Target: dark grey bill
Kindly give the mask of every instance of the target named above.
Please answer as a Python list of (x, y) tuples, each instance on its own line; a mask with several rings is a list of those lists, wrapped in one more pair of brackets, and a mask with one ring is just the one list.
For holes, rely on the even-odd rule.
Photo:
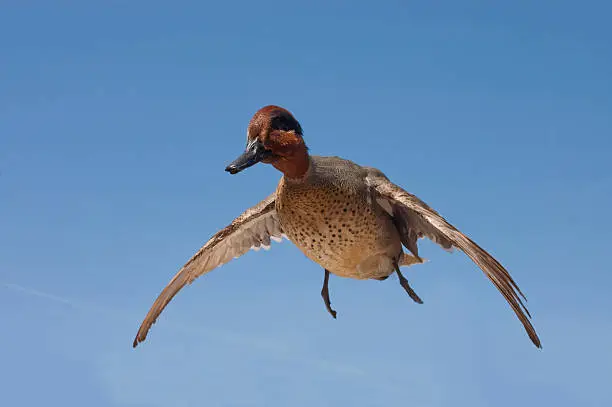
[(270, 151), (266, 150), (262, 143), (256, 141), (248, 145), (246, 151), (224, 169), (231, 174), (235, 174), (259, 162), (272, 154)]

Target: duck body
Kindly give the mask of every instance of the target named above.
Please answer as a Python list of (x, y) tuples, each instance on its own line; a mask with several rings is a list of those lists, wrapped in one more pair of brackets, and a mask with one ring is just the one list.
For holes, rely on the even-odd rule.
[(311, 156), (310, 167), (301, 179), (293, 179), (285, 177), (281, 178), (276, 191), (276, 211), (284, 233), (307, 257), (337, 276), (358, 279), (384, 279), (395, 271), (393, 261), (401, 262), (403, 254), (400, 237), (391, 217), (372, 197), (372, 192), (366, 183), (367, 169), (352, 162), (338, 157)]
[(284, 235), (292, 242), (311, 260), (323, 267), (325, 273), (321, 293), (327, 311), (336, 319), (336, 311), (332, 309), (328, 286), (330, 274), (345, 278), (386, 280), (392, 273), (397, 274), (399, 283), (414, 302), (423, 303), (401, 272), (399, 268), (423, 262), (418, 253), (418, 239), (427, 238), (449, 252), (457, 248), (470, 258), (500, 292), (522, 324), (534, 345), (540, 349), (541, 342), (530, 320), (531, 316), (524, 303), (525, 297), (508, 271), (495, 258), (426, 203), (390, 180), (379, 169), (359, 165), (344, 158), (310, 155), (304, 141), (302, 127), (289, 111), (279, 106), (269, 105), (257, 111), (248, 125), (246, 149), (225, 170), (231, 174), (236, 174), (258, 163), (270, 164), (283, 174), (274, 193), (246, 210), (225, 227), (214, 234), (179, 270), (157, 297), (139, 328), (133, 343), (134, 347), (145, 340), (150, 329), (172, 298), (184, 287), (205, 274), (253, 249), (268, 248), (271, 240), (281, 241)]

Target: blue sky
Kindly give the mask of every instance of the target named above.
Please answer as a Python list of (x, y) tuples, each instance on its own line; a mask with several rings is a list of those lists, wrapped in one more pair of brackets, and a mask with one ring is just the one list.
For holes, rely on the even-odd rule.
[[(470, 406), (612, 406), (612, 304), (609, 254), (612, 198), (612, 32), (608, 2), (518, 1), (495, 7), (484, 1), (456, 2), (313, 2), (299, 6), (288, 2), (149, 2), (145, 1), (5, 2), (0, 7), (0, 358), (1, 406), (125, 406)], [(383, 282), (330, 278), (330, 293), (339, 320), (330, 318), (319, 295), (324, 272), (286, 241), (267, 252), (253, 252), (201, 278), (174, 298), (143, 345), (132, 350), (131, 341), (150, 304), (175, 272), (209, 236), (273, 190), (280, 174), (263, 164), (233, 177), (222, 170), (244, 147), (246, 125), (252, 114), (266, 103), (290, 108), (301, 122), (312, 153), (341, 156), (382, 169), (391, 179), (422, 198), (507, 265), (527, 297), (544, 350), (535, 349), (503, 298), (464, 254), (449, 254), (424, 241), (421, 251), (431, 261), (404, 272), (426, 304), (415, 305), (393, 278)]]

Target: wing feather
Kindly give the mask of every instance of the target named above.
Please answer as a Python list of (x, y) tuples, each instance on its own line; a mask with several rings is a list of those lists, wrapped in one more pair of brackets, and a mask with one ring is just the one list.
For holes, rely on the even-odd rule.
[(394, 184), (381, 172), (373, 168), (368, 168), (367, 181), (377, 195), (376, 199), (382, 198), (388, 200), (393, 210), (393, 216), (401, 236), (403, 244), (418, 258), (418, 253), (416, 242), (419, 237), (425, 236), (432, 240), (445, 249), (457, 248), (461, 250), (475, 262), (505, 298), (523, 325), (532, 342), (541, 349), (541, 342), (530, 320), (531, 316), (521, 298), (526, 299), (518, 286), (505, 268), (487, 252), (467, 236), (458, 230), (433, 209), (420, 199)]
[(232, 259), (240, 257), (251, 249), (258, 249), (262, 246), (269, 247), (271, 238), (279, 242), (283, 238), (282, 230), (275, 209), (275, 194), (272, 194), (258, 204), (247, 210), (226, 227), (222, 229), (210, 238), (198, 251), (176, 274), (162, 291), (153, 304), (142, 323), (133, 342), (134, 347), (145, 340), (150, 329), (169, 302), (184, 286), (190, 284), (198, 277), (226, 263)]

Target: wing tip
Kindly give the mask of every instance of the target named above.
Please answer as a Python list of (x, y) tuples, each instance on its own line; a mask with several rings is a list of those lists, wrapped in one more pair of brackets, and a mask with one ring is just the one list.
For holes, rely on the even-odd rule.
[[(135, 349), (138, 345), (146, 340), (147, 336), (152, 325), (146, 325), (146, 319), (140, 327), (133, 341), (132, 346)], [(155, 321), (153, 321), (154, 325)]]
[(139, 331), (133, 340), (132, 347), (135, 348), (142, 342), (146, 339), (146, 333), (143, 337)]
[(539, 338), (537, 334), (534, 333), (532, 337), (530, 334), (531, 339), (533, 343), (536, 347), (537, 348), (541, 350), (543, 347)]

